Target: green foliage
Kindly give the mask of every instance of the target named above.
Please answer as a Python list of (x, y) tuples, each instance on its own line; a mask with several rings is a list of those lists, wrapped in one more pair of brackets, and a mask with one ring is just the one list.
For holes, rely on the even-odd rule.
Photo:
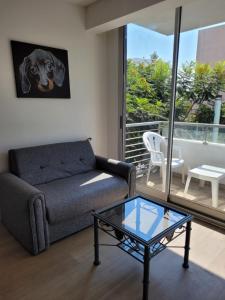
[[(145, 59), (140, 64), (128, 59), (127, 72), (127, 122), (142, 122), (152, 120), (163, 120), (168, 119), (169, 111), (169, 104), (171, 97), (170, 93), (171, 89), (171, 65), (163, 60), (154, 52), (150, 57), (149, 63)], [(213, 67), (208, 64), (196, 63), (192, 61), (181, 66), (178, 72), (177, 87), (177, 97), (176, 104), (175, 119), (179, 121), (187, 121), (211, 123), (213, 114), (212, 105), (215, 98), (219, 93), (225, 91), (225, 61), (217, 62)], [(223, 105), (221, 120), (225, 120), (225, 108)]]
[(182, 98), (178, 98), (176, 99), (175, 108), (175, 120), (180, 121), (184, 120), (186, 117), (187, 112), (191, 109), (191, 105), (190, 101), (187, 100), (181, 97)]
[(128, 60), (127, 85), (127, 118), (128, 122), (136, 120), (140, 121), (147, 121), (157, 119), (165, 119), (168, 115), (168, 108), (170, 89), (170, 82), (171, 66), (166, 62), (158, 58), (157, 54), (153, 53), (151, 57), (150, 63), (136, 63), (131, 60)]
[(213, 122), (214, 114), (213, 109), (209, 106), (205, 104), (200, 104), (197, 109), (193, 116), (192, 122), (207, 123), (211, 123)]
[(221, 109), (221, 115), (220, 122), (221, 124), (225, 124), (225, 103), (223, 103)]
[(190, 62), (182, 66), (178, 73), (177, 89), (179, 96), (183, 97), (192, 102), (201, 104), (205, 101), (209, 101), (214, 100), (218, 93), (225, 90), (225, 61), (223, 62), (217, 62), (213, 68), (208, 64)]

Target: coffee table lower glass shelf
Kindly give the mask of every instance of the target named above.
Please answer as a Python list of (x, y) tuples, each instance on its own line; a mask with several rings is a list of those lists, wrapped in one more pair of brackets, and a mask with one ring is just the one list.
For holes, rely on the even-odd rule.
[(184, 257), (183, 268), (189, 268), (188, 260), (189, 256), (190, 240), (191, 224), (192, 216), (170, 208), (168, 204), (159, 204), (152, 200), (151, 200), (139, 196), (131, 198), (112, 206), (93, 213), (94, 219), (94, 237), (95, 257), (94, 264), (99, 266), (99, 246), (112, 246), (111, 244), (99, 244), (98, 230), (100, 229), (118, 241), (114, 246), (118, 246), (122, 250), (137, 260), (144, 264), (143, 296), (143, 300), (148, 300), (149, 274), (150, 260), (155, 256), (168, 247), (169, 243), (185, 232), (186, 232), (186, 236), (184, 250)]

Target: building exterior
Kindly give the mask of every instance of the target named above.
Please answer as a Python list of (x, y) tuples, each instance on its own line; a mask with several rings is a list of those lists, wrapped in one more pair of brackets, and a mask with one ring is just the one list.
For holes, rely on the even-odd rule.
[[(221, 61), (225, 61), (225, 25), (220, 25), (215, 27), (199, 30), (198, 37), (197, 50), (196, 61), (200, 62), (201, 63), (207, 63), (213, 66), (216, 62)], [(221, 93), (222, 95), (222, 101), (225, 102), (225, 93)]]
[(222, 61), (225, 60), (225, 25), (221, 25), (223, 26), (218, 26), (210, 28), (199, 30), (198, 39), (196, 60), (200, 62), (205, 63), (213, 64), (218, 61)]

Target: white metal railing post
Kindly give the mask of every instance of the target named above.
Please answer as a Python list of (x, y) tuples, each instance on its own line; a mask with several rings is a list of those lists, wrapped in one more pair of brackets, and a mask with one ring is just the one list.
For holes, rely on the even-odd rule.
[[(214, 111), (214, 119), (213, 123), (215, 124), (219, 124), (220, 122), (221, 110), (222, 100), (222, 96), (220, 95), (218, 95), (215, 100)], [(212, 138), (213, 142), (217, 142), (218, 138), (219, 131), (219, 127), (214, 127), (213, 130), (213, 136)]]
[(209, 128), (210, 127), (204, 127), (204, 139), (203, 144), (207, 145), (207, 139)]

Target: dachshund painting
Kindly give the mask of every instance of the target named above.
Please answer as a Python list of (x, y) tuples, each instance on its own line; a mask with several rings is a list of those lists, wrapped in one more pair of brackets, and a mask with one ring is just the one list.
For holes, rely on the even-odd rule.
[(11, 41), (15, 75), (17, 95), (18, 97), (37, 98), (70, 98), (69, 78), (67, 50), (53, 48), (31, 44), (14, 41)]
[(19, 67), (21, 82), (21, 87), (24, 94), (29, 93), (31, 88), (31, 84), (34, 84), (37, 89), (42, 92), (47, 92), (51, 91), (54, 87), (54, 85), (61, 87), (63, 83), (65, 75), (65, 68), (64, 64), (51, 53), (51, 52), (40, 49), (35, 49), (31, 54), (24, 58), (23, 62)]

